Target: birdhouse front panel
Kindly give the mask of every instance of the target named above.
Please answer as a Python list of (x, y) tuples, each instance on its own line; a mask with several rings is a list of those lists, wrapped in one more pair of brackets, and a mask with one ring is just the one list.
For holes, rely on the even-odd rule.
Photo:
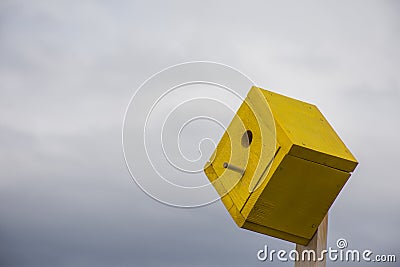
[(239, 227), (265, 234), (300, 244), (305, 245), (309, 242), (337, 196), (357, 165), (356, 160), (318, 109), (313, 105), (284, 96), (253, 86), (224, 134), (209, 162), (205, 165), (205, 173), (216, 189), (230, 214)]

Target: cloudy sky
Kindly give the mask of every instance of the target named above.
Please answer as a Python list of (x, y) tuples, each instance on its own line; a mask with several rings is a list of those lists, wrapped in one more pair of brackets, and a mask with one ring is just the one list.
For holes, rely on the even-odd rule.
[[(316, 104), (321, 110), (359, 161), (359, 166), (332, 207), (330, 213), (328, 245), (334, 247), (338, 238), (346, 238), (352, 249), (370, 249), (379, 254), (395, 254), (400, 258), (399, 247), (400, 203), (398, 166), (399, 162), (400, 66), (400, 4), (395, 1), (304, 1), (242, 1), (236, 4), (231, 1), (117, 1), (14, 1), (1, 0), (0, 5), (0, 201), (0, 266), (289, 266), (294, 263), (259, 262), (255, 254), (266, 245), (275, 249), (293, 249), (293, 244), (237, 228), (220, 202), (198, 209), (180, 209), (164, 205), (145, 195), (132, 180), (126, 168), (121, 146), (121, 128), (125, 110), (134, 91), (151, 75), (170, 65), (193, 60), (206, 60), (220, 62), (235, 67), (250, 77), (260, 87)], [(348, 266), (343, 263), (328, 262), (328, 266)], [(387, 263), (378, 266), (399, 266)]]

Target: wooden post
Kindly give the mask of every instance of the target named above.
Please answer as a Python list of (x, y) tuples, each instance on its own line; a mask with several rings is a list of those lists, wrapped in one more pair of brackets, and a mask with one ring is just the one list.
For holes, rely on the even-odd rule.
[(302, 257), (302, 252), (305, 250), (311, 250), (315, 251), (316, 259), (317, 259), (321, 256), (321, 252), (327, 248), (327, 239), (328, 217), (328, 213), (319, 226), (317, 231), (307, 246), (296, 245), (296, 251), (298, 252), (300, 260), (295, 262), (295, 267), (326, 267), (326, 253), (323, 261), (301, 261)]

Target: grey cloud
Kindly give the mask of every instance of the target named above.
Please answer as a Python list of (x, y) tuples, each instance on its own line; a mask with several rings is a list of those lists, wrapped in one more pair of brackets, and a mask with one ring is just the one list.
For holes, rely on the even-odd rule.
[[(82, 1), (76, 4), (66, 1), (1, 1), (0, 6), (0, 142), (1, 146), (0, 193), (0, 266), (262, 266), (267, 264), (256, 261), (256, 252), (266, 244), (275, 249), (292, 249), (291, 244), (237, 228), (221, 203), (194, 210), (176, 209), (162, 205), (145, 195), (133, 182), (125, 167), (121, 149), (121, 131), (123, 114), (133, 92), (149, 76), (169, 65), (191, 60), (213, 60), (232, 65), (247, 74), (261, 87), (317, 104), (360, 161), (359, 166), (330, 211), (329, 244), (335, 246), (336, 238), (345, 237), (353, 248), (368, 248), (380, 253), (398, 253), (397, 227), (400, 221), (397, 171), (399, 143), (397, 136), (399, 107), (400, 78), (397, 73), (399, 68), (398, 3), (394, 1), (370, 1), (336, 2), (255, 1), (241, 3), (204, 1), (195, 3), (154, 1), (144, 3), (125, 1), (119, 3)], [(290, 264), (275, 262), (269, 266), (286, 266)], [(343, 266), (338, 262), (327, 266)], [(395, 266), (388, 263), (374, 266)]]

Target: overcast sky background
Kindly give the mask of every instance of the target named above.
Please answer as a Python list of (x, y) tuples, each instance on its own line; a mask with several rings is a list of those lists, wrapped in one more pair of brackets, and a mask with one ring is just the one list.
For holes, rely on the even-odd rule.
[[(156, 72), (171, 65), (192, 60), (211, 60), (231, 65), (249, 76), (261, 87), (315, 104), (319, 107), (359, 161), (358, 167), (330, 211), (328, 245), (334, 247), (338, 237), (346, 238), (350, 248), (397, 255), (400, 261), (400, 210), (399, 177), (400, 51), (400, 4), (396, 1), (296, 1), (242, 1), (236, 4), (231, 1), (142, 1), (13, 1), (1, 0), (0, 5), (0, 205), (0, 266), (290, 266), (294, 263), (258, 262), (255, 254), (266, 244), (273, 249), (293, 249), (293, 244), (237, 228), (221, 202), (199, 209), (177, 209), (160, 204), (147, 196), (134, 184), (125, 166), (121, 146), (121, 128), (124, 112), (131, 96), (144, 80)], [(339, 262), (329, 262), (327, 266), (348, 266)], [(390, 263), (373, 266), (399, 266)]]

